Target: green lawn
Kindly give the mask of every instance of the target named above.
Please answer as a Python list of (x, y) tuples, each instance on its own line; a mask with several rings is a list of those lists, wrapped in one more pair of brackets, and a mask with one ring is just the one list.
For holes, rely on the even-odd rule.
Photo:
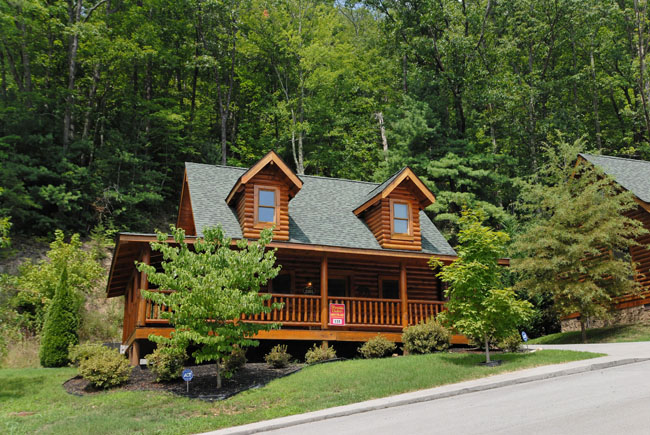
[[(588, 343), (610, 343), (625, 342), (650, 341), (650, 325), (635, 324), (629, 325), (620, 325), (601, 328), (587, 329)], [(568, 332), (552, 334), (534, 339), (529, 341), (530, 344), (575, 344), (582, 343), (580, 330)]]
[(354, 360), (311, 366), (293, 375), (273, 381), (263, 388), (242, 393), (222, 402), (210, 403), (178, 397), (169, 393), (153, 392), (110, 392), (84, 397), (68, 395), (62, 387), (62, 383), (77, 373), (73, 368), (51, 369), (0, 369), (0, 433), (62, 433), (66, 434), (143, 433), (193, 433), (357, 402), (370, 399), (542, 365), (592, 358), (601, 355), (591, 353), (547, 350), (531, 353), (495, 355), (495, 359), (505, 360), (503, 366), (490, 368), (476, 366), (485, 356), (477, 354), (450, 353), (370, 360)]

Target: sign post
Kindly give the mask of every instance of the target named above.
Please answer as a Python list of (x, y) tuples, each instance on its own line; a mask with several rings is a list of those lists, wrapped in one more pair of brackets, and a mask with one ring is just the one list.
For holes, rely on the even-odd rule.
[(187, 393), (189, 393), (189, 383), (193, 378), (193, 371), (190, 369), (184, 369), (182, 373), (182, 377), (186, 382), (187, 389)]
[(329, 303), (329, 325), (338, 326), (345, 326), (345, 305), (343, 304)]

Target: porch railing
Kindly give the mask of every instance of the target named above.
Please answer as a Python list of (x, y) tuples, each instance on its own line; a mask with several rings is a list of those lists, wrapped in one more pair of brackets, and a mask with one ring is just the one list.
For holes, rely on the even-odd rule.
[[(345, 297), (328, 297), (328, 303), (344, 304), (345, 308), (346, 326), (393, 328), (402, 328), (402, 310), (401, 301), (397, 299), (384, 299)], [(320, 296), (285, 294), (274, 294), (265, 303), (268, 307), (275, 303), (283, 304), (282, 308), (253, 316), (242, 316), (242, 320), (251, 322), (268, 323), (276, 322), (288, 326), (305, 326), (310, 327), (322, 325), (322, 309)], [(412, 325), (436, 316), (444, 309), (444, 302), (423, 300), (407, 300), (407, 314), (408, 324)], [(145, 300), (145, 323), (151, 325), (158, 325), (168, 323), (167, 319), (161, 318), (161, 313), (168, 312), (170, 308), (156, 304), (149, 300)]]
[(352, 298), (354, 297), (328, 297), (328, 303), (343, 304), (345, 308), (346, 325), (396, 327), (402, 327), (401, 301), (394, 299)]

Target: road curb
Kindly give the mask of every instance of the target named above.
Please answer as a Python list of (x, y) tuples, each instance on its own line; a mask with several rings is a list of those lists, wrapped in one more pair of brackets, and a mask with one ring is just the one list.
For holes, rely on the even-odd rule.
[(515, 385), (599, 370), (646, 361), (650, 361), (650, 358), (626, 358), (617, 360), (591, 364), (542, 374), (528, 376), (449, 391), (427, 394), (416, 397), (392, 400), (385, 400), (389, 398), (373, 399), (384, 402), (359, 406), (355, 404), (345, 405), (337, 408), (348, 408), (342, 409), (333, 408), (279, 418), (274, 421), (252, 423), (243, 426), (227, 428), (203, 434), (204, 435), (245, 435), (286, 428), (303, 424), (383, 409), (430, 401)]

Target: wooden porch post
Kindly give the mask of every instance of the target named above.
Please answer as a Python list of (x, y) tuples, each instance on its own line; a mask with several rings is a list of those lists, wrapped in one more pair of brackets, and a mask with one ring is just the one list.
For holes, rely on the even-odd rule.
[(321, 259), (320, 282), (321, 304), (321, 329), (328, 329), (328, 263), (328, 259), (326, 255)]
[[(143, 298), (141, 293), (141, 289), (148, 289), (148, 282), (147, 278), (146, 273), (142, 272), (140, 274), (139, 284), (135, 290), (136, 292), (135, 297), (137, 297), (138, 305), (138, 315), (137, 326), (145, 326), (146, 306), (147, 301)], [(150, 263), (151, 252), (150, 247), (147, 243), (147, 245), (143, 252), (142, 257), (142, 262), (149, 265)]]
[(408, 325), (408, 309), (407, 286), (407, 280), (406, 267), (404, 262), (400, 262), (400, 267), (399, 290), (401, 305), (402, 325), (405, 329)]

